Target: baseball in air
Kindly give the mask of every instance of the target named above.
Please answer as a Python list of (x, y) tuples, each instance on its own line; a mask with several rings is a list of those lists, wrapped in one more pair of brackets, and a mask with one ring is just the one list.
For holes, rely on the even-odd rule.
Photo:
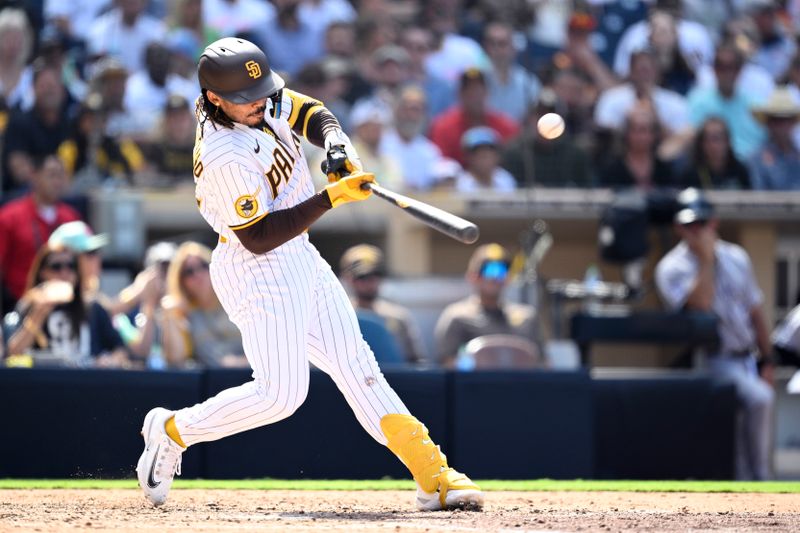
[(537, 128), (539, 133), (543, 138), (551, 140), (557, 138), (562, 135), (565, 129), (565, 124), (563, 119), (558, 113), (548, 113), (541, 116), (537, 124)]

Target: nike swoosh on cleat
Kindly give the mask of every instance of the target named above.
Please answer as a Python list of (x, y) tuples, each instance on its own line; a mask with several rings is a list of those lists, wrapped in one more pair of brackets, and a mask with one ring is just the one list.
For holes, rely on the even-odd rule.
[(158, 487), (161, 482), (155, 481), (154, 476), (154, 471), (156, 463), (158, 459), (158, 453), (160, 450), (160, 443), (154, 455), (153, 463), (152, 461), (151, 465), (150, 470), (148, 475), (147, 484), (149, 488), (154, 489)]
[(431, 444), (432, 442), (431, 440), (423, 439), (422, 442), (423, 445)]

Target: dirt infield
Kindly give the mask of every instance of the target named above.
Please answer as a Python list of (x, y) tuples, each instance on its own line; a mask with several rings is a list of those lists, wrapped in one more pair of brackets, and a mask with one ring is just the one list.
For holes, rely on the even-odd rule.
[(800, 498), (797, 494), (574, 492), (488, 492), (486, 510), (481, 513), (457, 512), (420, 513), (412, 510), (413, 491), (280, 491), (174, 490), (165, 506), (156, 510), (145, 502), (140, 492), (132, 490), (0, 490), (0, 531), (207, 531), (349, 531), (353, 532), (529, 531), (800, 531)]

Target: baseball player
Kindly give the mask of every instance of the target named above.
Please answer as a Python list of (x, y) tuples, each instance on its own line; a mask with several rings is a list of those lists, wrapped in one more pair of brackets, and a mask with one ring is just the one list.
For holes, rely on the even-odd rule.
[[(484, 495), (470, 479), (448, 466), (445, 456), (431, 440), (426, 427), (411, 414), (385, 380), (368, 345), (364, 341), (348, 297), (330, 267), (309, 242), (306, 229), (328, 210), (368, 198), (371, 192), (360, 187), (375, 178), (361, 169), (359, 158), (335, 117), (318, 101), (286, 88), (283, 79), (271, 70), (266, 55), (252, 43), (238, 38), (224, 38), (207, 46), (198, 63), (198, 76), (202, 90), (196, 106), (198, 123), (194, 153), (196, 200), (203, 217), (220, 236), (210, 264), (211, 282), (225, 310), (241, 332), (245, 354), (253, 370), (253, 381), (224, 391), (202, 403), (175, 411), (155, 407), (145, 417), (142, 432), (146, 446), (137, 464), (138, 482), (153, 505), (164, 504), (175, 474), (180, 472), (181, 455), (189, 445), (213, 440), (288, 418), (305, 400), (309, 383), (309, 361), (332, 377), (367, 433), (398, 456), (417, 481), (417, 507), (421, 510), (463, 508), (481, 510)], [(300, 148), (299, 134), (332, 154), (346, 153), (345, 172), (328, 174), (332, 182), (316, 194), (306, 159)]]

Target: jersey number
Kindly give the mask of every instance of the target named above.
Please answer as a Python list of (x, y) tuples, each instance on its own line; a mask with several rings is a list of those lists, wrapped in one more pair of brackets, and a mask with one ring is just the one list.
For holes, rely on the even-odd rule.
[(277, 197), (279, 187), (283, 181), (287, 184), (292, 174), (294, 159), (287, 150), (279, 145), (273, 151), (273, 157), (275, 162), (265, 174), (270, 186), (273, 198)]

